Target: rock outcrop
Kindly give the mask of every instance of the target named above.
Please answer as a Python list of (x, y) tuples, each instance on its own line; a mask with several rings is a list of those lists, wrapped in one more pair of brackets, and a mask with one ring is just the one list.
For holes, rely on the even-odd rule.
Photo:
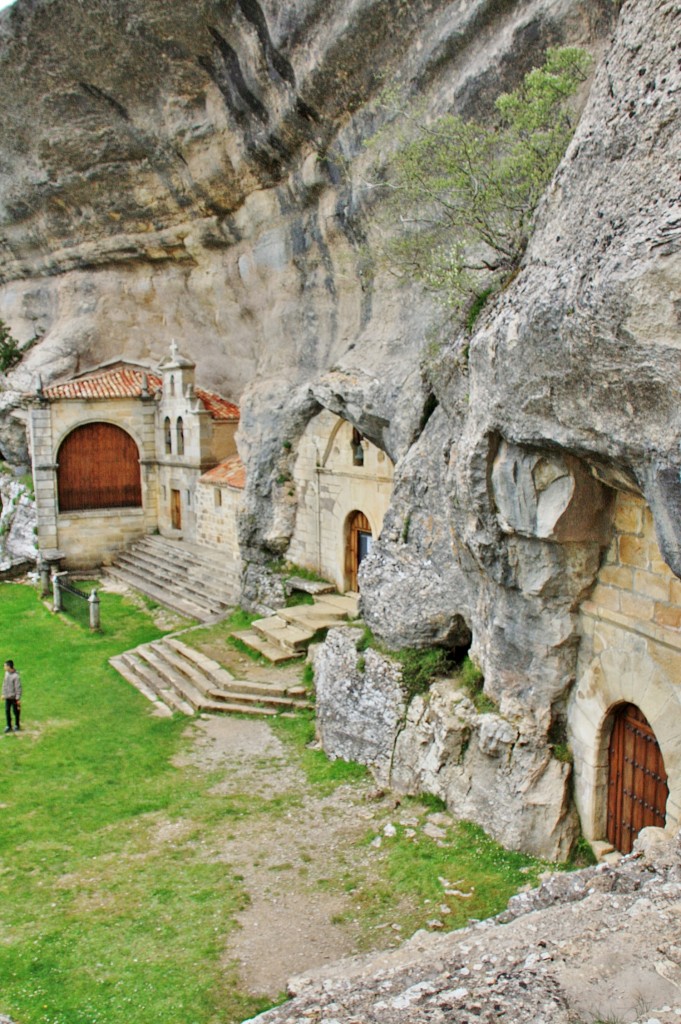
[[(660, 845), (652, 829), (642, 834), (641, 845), (651, 844), (650, 856), (635, 855), (616, 866), (601, 865), (569, 875), (551, 875), (540, 888), (514, 897), (501, 916), (449, 934), (417, 933), (399, 949), (347, 960), (289, 981), (292, 1001), (252, 1019), (260, 1024), (295, 1024), (309, 1020), (331, 1020), (340, 1024), (370, 1021), (374, 1024), (432, 1024), (456, 1019), (457, 1024), (491, 1024), (500, 1020), (531, 1024), (541, 1021), (559, 1024), (598, 1020), (626, 1020), (636, 1024), (674, 1024), (681, 1010), (679, 997), (681, 924), (675, 905), (681, 895), (681, 873), (678, 845)], [(653, 918), (656, 935), (650, 937)]]
[(24, 566), (28, 563), (35, 563), (37, 555), (36, 546), (36, 535), (37, 519), (34, 499), (25, 484), (6, 472), (1, 472), (0, 477), (0, 571), (10, 571), (15, 567)]
[(479, 712), (456, 676), (434, 680), (426, 693), (408, 698), (399, 662), (370, 648), (360, 653), (356, 648), (362, 631), (349, 627), (331, 629), (325, 642), (314, 656), (318, 734), (324, 749), (330, 757), (358, 761), (370, 767), (379, 785), (387, 785), (405, 794), (431, 793), (439, 797), (461, 817), (477, 821), (490, 834), (507, 845), (553, 860), (566, 860), (580, 830), (570, 796), (571, 764), (557, 760), (543, 733), (532, 726), (528, 715), (510, 719), (491, 710)]

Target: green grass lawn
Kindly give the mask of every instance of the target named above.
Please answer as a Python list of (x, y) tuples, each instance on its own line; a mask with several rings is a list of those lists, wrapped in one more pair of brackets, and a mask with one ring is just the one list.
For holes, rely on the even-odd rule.
[[(102, 593), (102, 632), (92, 635), (85, 624), (52, 614), (28, 585), (0, 584), (1, 659), (13, 658), (24, 682), (21, 734), (0, 735), (0, 1011), (25, 1024), (234, 1024), (270, 1005), (270, 999), (243, 995), (236, 966), (225, 960), (225, 948), (237, 914), (249, 901), (241, 877), (212, 851), (218, 833), (237, 829), (240, 819), (259, 814), (264, 836), (277, 817), (301, 807), (304, 794), (296, 788), (266, 798), (248, 790), (219, 795), (220, 772), (173, 767), (173, 758), (183, 747), (187, 719), (152, 717), (149, 703), (108, 665), (108, 657), (161, 635), (147, 611), (117, 595)], [(427, 837), (420, 828), (432, 808), (426, 799), (407, 806), (421, 823), (416, 830), (399, 825), (379, 851), (366, 849), (374, 833), (353, 847), (361, 852), (351, 873), (331, 873), (325, 885), (354, 896), (348, 914), (365, 949), (383, 945), (390, 923), (398, 922), (405, 936), (445, 910), (447, 927), (500, 911), (513, 891), (533, 880), (545, 865), (519, 854), (509, 854), (472, 825), (454, 824), (444, 844)], [(339, 783), (363, 785), (366, 769), (328, 758), (307, 746), (315, 733), (312, 719), (275, 719), (273, 726), (306, 777), (306, 794), (330, 794)], [(448, 897), (443, 890), (443, 876), (471, 897)]]
[[(151, 718), (148, 703), (107, 664), (109, 656), (159, 636), (150, 618), (115, 595), (102, 595), (102, 634), (91, 635), (85, 627), (49, 613), (29, 586), (0, 584), (0, 620), (4, 659), (12, 657), (24, 680), (22, 733), (0, 736), (0, 1009), (25, 1024), (130, 1024), (203, 1024), (241, 1020), (267, 1003), (239, 996), (233, 973), (221, 963), (226, 936), (247, 896), (224, 864), (207, 862), (197, 839), (206, 823), (242, 812), (234, 804), (209, 794), (210, 776), (193, 783), (187, 770), (171, 767), (170, 758), (179, 747), (186, 720)], [(166, 822), (183, 821), (180, 841), (161, 839)]]

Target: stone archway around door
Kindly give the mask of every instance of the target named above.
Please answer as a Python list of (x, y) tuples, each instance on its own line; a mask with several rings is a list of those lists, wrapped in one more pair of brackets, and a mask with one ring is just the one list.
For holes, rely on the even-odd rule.
[(630, 852), (641, 829), (648, 826), (665, 827), (666, 809), (669, 792), (663, 756), (654, 733), (643, 713), (635, 704), (621, 703), (612, 710), (608, 724), (610, 735), (608, 750), (608, 783), (607, 838), (615, 849), (625, 854)]
[[(631, 632), (617, 630), (616, 645), (605, 648), (589, 665), (573, 691), (568, 708), (568, 735), (574, 758), (574, 793), (585, 837), (591, 841), (605, 841), (608, 833), (611, 746), (619, 707), (635, 707), (641, 718), (637, 727), (650, 729), (660, 750), (668, 789), (666, 804), (655, 823), (668, 829), (677, 828), (681, 820), (681, 746), (678, 733), (678, 723), (681, 718), (681, 692), (663, 669), (659, 659), (645, 650), (641, 639)], [(653, 804), (644, 794), (643, 801)]]

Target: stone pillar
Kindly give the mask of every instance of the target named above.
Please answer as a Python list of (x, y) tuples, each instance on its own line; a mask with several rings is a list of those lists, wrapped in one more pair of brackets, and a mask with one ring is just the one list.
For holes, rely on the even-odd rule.
[(96, 589), (93, 589), (88, 599), (89, 611), (90, 629), (97, 632), (100, 628), (100, 601)]
[(39, 567), (40, 578), (41, 582), (41, 597), (45, 598), (49, 595), (51, 587), (51, 573), (49, 564), (45, 561), (41, 560)]
[(52, 577), (53, 599), (53, 612), (60, 612), (63, 610), (61, 589), (60, 588), (60, 579), (68, 574), (65, 572), (53, 572)]

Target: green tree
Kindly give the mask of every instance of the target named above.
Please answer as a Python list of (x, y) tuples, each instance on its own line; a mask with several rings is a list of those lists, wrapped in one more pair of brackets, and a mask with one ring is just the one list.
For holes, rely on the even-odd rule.
[(438, 294), (449, 308), (462, 315), (481, 307), (480, 299), (504, 285), (516, 272), (530, 237), (535, 209), (563, 154), (576, 127), (576, 116), (569, 101), (588, 74), (592, 57), (578, 48), (549, 49), (544, 65), (529, 72), (515, 91), (498, 96), (493, 122), (485, 125), (448, 114), (430, 125), (410, 119), (411, 138), (399, 146), (389, 169), (390, 208), (401, 229), (385, 251), (390, 265), (397, 272), (415, 276)]
[(1, 319), (0, 322), (0, 371), (5, 372), (20, 361), (22, 354), (17, 340), (12, 336), (8, 327)]

